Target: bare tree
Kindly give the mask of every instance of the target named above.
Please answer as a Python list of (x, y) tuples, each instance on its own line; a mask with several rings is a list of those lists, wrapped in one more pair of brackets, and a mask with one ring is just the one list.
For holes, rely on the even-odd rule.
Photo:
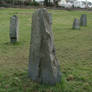
[(87, 0), (86, 1), (86, 8), (88, 8), (88, 4)]

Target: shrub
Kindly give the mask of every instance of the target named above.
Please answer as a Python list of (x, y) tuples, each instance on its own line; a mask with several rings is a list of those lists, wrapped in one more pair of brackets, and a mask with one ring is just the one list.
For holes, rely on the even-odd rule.
[(29, 5), (34, 6), (39, 6), (39, 3), (35, 1), (36, 2), (30, 2)]

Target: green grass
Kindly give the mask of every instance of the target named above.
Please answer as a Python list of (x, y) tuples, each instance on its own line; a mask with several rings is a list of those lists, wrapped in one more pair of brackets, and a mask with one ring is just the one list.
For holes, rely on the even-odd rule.
[[(61, 66), (62, 77), (62, 81), (61, 83), (56, 85), (56, 86), (43, 85), (38, 83), (36, 83), (30, 80), (27, 75), (28, 75), (28, 70), (27, 72), (28, 66), (29, 49), (30, 43), (31, 24), (32, 20), (32, 13), (36, 10), (26, 9), (0, 9), (0, 92), (92, 92), (92, 12), (80, 11), (73, 11), (53, 10), (49, 10), (50, 14), (51, 12), (53, 16), (53, 28), (54, 38), (56, 49), (57, 56), (60, 62)], [(15, 44), (11, 44), (10, 42), (9, 35), (9, 29), (10, 17), (15, 14), (19, 17), (19, 42)], [(83, 13), (87, 14), (88, 20), (88, 26), (86, 27), (81, 27), (81, 29), (79, 30), (72, 30), (72, 24), (75, 17), (80, 18), (81, 14), (85, 14)]]

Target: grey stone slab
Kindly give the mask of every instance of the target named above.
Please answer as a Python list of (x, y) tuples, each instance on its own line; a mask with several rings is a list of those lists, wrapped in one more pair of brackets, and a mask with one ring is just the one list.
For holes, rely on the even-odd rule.
[(59, 62), (56, 57), (56, 53), (54, 43), (53, 39), (54, 40), (52, 29), (52, 18), (51, 14), (48, 13), (46, 9), (38, 9), (33, 15), (32, 20), (32, 24), (31, 41), (30, 51), (29, 60), (29, 75), (32, 80), (45, 84), (49, 84), (53, 85), (57, 83), (61, 82), (61, 77), (60, 66)]
[(80, 26), (87, 26), (87, 15), (86, 14), (82, 14), (80, 18)]
[(18, 17), (15, 15), (13, 15), (10, 19), (10, 39), (11, 43), (17, 42), (18, 40), (18, 29), (19, 31), (18, 24), (19, 26), (18, 21)]
[(80, 23), (78, 19), (76, 18), (75, 17), (72, 28), (75, 29), (80, 29)]

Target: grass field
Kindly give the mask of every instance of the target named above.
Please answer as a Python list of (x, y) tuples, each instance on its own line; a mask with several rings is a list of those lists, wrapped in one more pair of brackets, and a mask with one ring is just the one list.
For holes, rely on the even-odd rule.
[[(54, 38), (56, 49), (57, 56), (59, 60), (61, 65), (62, 79), (61, 83), (60, 84), (56, 84), (56, 86), (42, 85), (41, 84), (32, 82), (28, 77), (28, 70), (27, 72), (28, 66), (29, 49), (30, 43), (31, 24), (32, 20), (32, 13), (36, 10), (30, 9), (0, 9), (0, 92), (92, 92), (92, 12), (82, 11), (73, 11), (53, 10), (49, 10), (50, 14), (51, 12), (53, 16), (53, 26)], [(15, 14), (19, 17), (19, 42), (15, 44), (11, 44), (10, 42), (9, 35), (9, 29), (10, 17)], [(83, 13), (87, 14), (88, 18), (88, 26), (86, 27), (81, 27), (81, 29), (79, 30), (72, 30), (72, 24), (75, 17), (80, 18), (81, 14), (85, 14)]]

